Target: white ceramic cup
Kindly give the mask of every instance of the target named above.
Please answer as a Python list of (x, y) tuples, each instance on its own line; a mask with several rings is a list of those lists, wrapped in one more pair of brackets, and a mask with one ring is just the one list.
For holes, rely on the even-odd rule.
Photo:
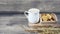
[[(29, 10), (24, 12), (25, 16), (28, 18), (28, 22), (31, 23), (37, 23), (39, 20), (39, 11), (41, 10), (34, 8), (33, 8), (29, 9)], [(27, 13), (29, 14), (26, 14)]]

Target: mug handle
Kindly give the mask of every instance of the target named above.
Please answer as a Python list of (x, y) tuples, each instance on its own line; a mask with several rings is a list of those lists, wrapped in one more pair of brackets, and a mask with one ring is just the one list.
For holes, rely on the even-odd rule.
[(27, 15), (28, 11), (25, 11), (24, 14), (27, 18), (28, 17), (28, 13)]

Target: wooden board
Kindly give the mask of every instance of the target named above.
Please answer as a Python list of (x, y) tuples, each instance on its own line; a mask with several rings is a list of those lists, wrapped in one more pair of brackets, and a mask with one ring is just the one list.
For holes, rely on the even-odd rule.
[(27, 24), (31, 27), (49, 27), (60, 28), (60, 24)]

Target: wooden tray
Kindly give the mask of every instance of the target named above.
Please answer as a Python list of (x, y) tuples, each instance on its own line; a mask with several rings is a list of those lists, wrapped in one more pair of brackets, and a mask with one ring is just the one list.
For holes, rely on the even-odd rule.
[[(42, 19), (40, 16), (40, 23), (43, 24), (52, 24), (57, 23), (58, 19), (57, 21), (57, 17), (56, 14), (52, 13), (50, 14), (52, 14), (54, 19), (56, 20), (54, 21), (42, 21)], [(42, 12), (40, 15), (41, 16)], [(45, 13), (48, 14), (50, 13)]]

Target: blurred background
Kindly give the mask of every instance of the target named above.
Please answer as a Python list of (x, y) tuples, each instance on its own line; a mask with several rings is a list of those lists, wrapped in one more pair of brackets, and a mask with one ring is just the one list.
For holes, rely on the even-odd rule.
[(27, 19), (24, 14), (24, 11), (27, 11), (31, 8), (36, 8), (40, 9), (40, 12), (52, 12), (56, 13), (56, 14), (58, 18), (58, 24), (60, 21), (60, 0), (0, 0), (0, 34), (37, 34), (33, 32), (30, 32), (32, 33), (22, 31), (21, 29), (14, 29), (18, 27), (17, 26), (21, 24), (24, 25), (28, 25), (28, 23)]

